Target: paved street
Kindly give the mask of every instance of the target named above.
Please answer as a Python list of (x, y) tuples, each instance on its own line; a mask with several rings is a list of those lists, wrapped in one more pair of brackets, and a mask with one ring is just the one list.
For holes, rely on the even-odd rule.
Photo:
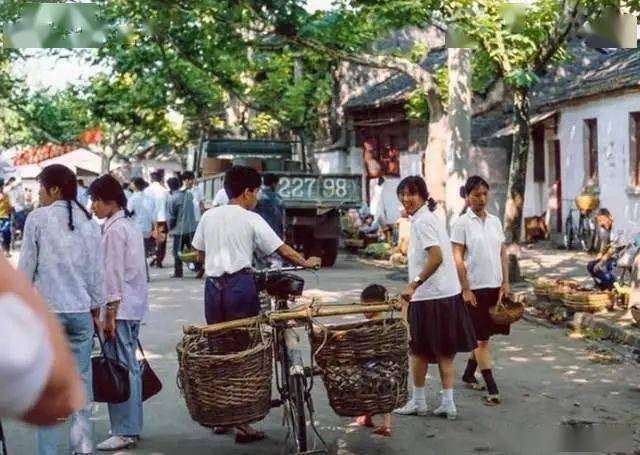
[[(504, 400), (504, 405), (493, 408), (483, 407), (478, 392), (457, 388), (455, 397), (460, 420), (451, 422), (432, 417), (393, 417), (393, 438), (382, 440), (372, 439), (366, 430), (349, 428), (349, 419), (337, 417), (330, 408), (319, 378), (314, 389), (317, 427), (329, 445), (330, 453), (348, 454), (483, 453), (555, 453), (561, 451), (561, 441), (569, 443), (575, 435), (589, 447), (572, 447), (581, 451), (599, 451), (598, 445), (608, 438), (619, 442), (610, 448), (628, 454), (631, 450), (633, 431), (640, 422), (637, 404), (640, 397), (637, 365), (626, 363), (597, 363), (592, 361), (593, 353), (585, 341), (568, 337), (563, 330), (545, 328), (522, 321), (513, 327), (511, 336), (495, 338), (496, 375)], [(189, 277), (182, 280), (170, 279), (171, 269), (152, 271), (151, 296), (151, 316), (143, 328), (141, 338), (149, 360), (163, 379), (164, 390), (145, 405), (145, 431), (137, 449), (117, 453), (122, 454), (281, 454), (285, 429), (281, 426), (282, 412), (277, 409), (256, 426), (267, 433), (268, 440), (246, 446), (235, 445), (231, 436), (215, 436), (191, 420), (175, 384), (177, 366), (175, 350), (183, 325), (203, 322), (202, 282)], [(308, 297), (315, 296), (326, 302), (353, 302), (367, 283), (385, 284), (393, 293), (401, 291), (403, 277), (400, 273), (367, 266), (342, 257), (336, 267), (322, 270), (316, 275), (304, 271)], [(25, 426), (9, 423), (6, 428), (10, 454), (34, 454), (35, 434)], [(108, 417), (105, 405), (99, 405), (96, 414), (96, 440), (107, 437)], [(432, 407), (437, 406), (439, 385), (437, 369), (430, 371), (428, 401)], [(569, 423), (590, 422), (594, 425), (562, 425), (563, 419)], [(465, 359), (460, 355), (457, 364), (460, 371)]]

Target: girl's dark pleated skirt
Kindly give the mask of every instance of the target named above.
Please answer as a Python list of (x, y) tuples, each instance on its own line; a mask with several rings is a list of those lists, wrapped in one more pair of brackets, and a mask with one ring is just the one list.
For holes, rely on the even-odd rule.
[(410, 347), (412, 354), (424, 357), (431, 363), (436, 363), (438, 358), (444, 356), (449, 357), (461, 352), (472, 352), (477, 346), (476, 336), (467, 305), (463, 301), (461, 294), (455, 296), (440, 299), (413, 301), (409, 304), (408, 317), (410, 329)]
[(495, 324), (491, 318), (489, 313), (489, 309), (497, 304), (500, 288), (486, 288), (473, 290), (477, 303), (477, 307), (469, 306), (469, 312), (471, 316), (476, 335), (478, 341), (488, 341), (491, 336), (499, 334), (504, 335), (509, 335), (510, 331), (510, 325), (503, 325)]

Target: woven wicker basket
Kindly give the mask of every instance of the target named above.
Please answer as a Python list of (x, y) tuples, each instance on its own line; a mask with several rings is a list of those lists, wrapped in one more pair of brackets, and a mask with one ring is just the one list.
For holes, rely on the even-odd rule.
[(631, 306), (630, 310), (633, 318), (636, 324), (636, 325), (640, 325), (640, 306), (634, 305), (635, 306)]
[(489, 314), (492, 320), (495, 324), (508, 325), (515, 323), (522, 318), (524, 312), (525, 306), (523, 301), (519, 299), (514, 300), (509, 297), (504, 297), (500, 303), (494, 306), (489, 309)]
[(554, 286), (549, 290), (549, 300), (561, 303), (565, 297), (567, 295), (573, 292), (577, 288), (578, 284), (575, 280), (558, 280)]
[(394, 409), (404, 405), (408, 397), (407, 385), (408, 367), (408, 332), (406, 323), (400, 319), (387, 319), (385, 320), (373, 320), (327, 327), (316, 326), (311, 336), (311, 341), (317, 362), (322, 372), (322, 377), (329, 399), (330, 405), (337, 415), (352, 417), (356, 416), (389, 413)]
[(198, 333), (185, 335), (177, 350), (179, 364), (178, 385), (184, 395), (188, 410), (193, 420), (206, 427), (223, 426), (234, 426), (259, 421), (267, 415), (271, 408), (272, 364), (271, 337), (257, 329), (232, 329), (221, 333), (211, 334)]
[(594, 313), (604, 310), (612, 304), (612, 293), (606, 292), (595, 292), (575, 291), (564, 296), (563, 303), (566, 307), (574, 311), (581, 312), (590, 312)]
[(581, 194), (575, 198), (575, 202), (578, 209), (582, 212), (590, 212), (596, 209), (599, 205), (599, 201), (598, 197), (588, 194)]
[(538, 279), (533, 285), (533, 291), (538, 300), (549, 300), (549, 293), (554, 284), (555, 283), (547, 279)]

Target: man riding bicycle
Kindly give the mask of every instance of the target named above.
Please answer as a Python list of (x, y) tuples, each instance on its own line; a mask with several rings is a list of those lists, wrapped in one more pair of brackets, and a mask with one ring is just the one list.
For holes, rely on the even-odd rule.
[[(320, 258), (312, 257), (306, 259), (283, 241), (260, 215), (252, 211), (257, 205), (261, 179), (260, 174), (252, 168), (241, 166), (234, 166), (225, 173), (224, 188), (229, 198), (229, 203), (212, 209), (204, 213), (198, 225), (192, 243), (193, 247), (198, 251), (198, 259), (204, 266), (206, 276), (205, 289), (205, 316), (208, 324), (229, 321), (258, 315), (260, 308), (259, 297), (251, 267), (254, 255), (267, 256), (277, 252), (288, 262), (308, 268), (316, 268), (320, 266)], [(265, 438), (264, 433), (255, 431), (248, 424), (237, 428), (236, 439), (238, 443), (250, 442)], [(221, 428), (216, 432), (224, 432)]]

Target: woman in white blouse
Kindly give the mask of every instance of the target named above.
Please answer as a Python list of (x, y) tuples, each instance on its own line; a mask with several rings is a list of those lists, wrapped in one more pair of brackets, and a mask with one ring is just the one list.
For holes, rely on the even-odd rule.
[(408, 304), (408, 319), (410, 330), (411, 367), (414, 387), (412, 399), (403, 407), (393, 412), (408, 415), (412, 414), (425, 415), (427, 411), (425, 395), (425, 378), (429, 363), (437, 363), (442, 385), (441, 405), (434, 411), (435, 415), (456, 419), (457, 413), (453, 398), (454, 369), (453, 362), (456, 353), (473, 351), (476, 346), (476, 340), (467, 306), (462, 301), (460, 284), (456, 274), (451, 245), (444, 221), (434, 214), (436, 203), (429, 195), (424, 178), (417, 176), (402, 179), (397, 190), (397, 194), (407, 213), (411, 215), (411, 225), (408, 252), (409, 283), (401, 295)]
[(109, 411), (111, 427), (111, 437), (97, 445), (98, 450), (111, 451), (134, 447), (142, 429), (143, 419), (141, 370), (136, 355), (140, 325), (148, 310), (148, 292), (145, 261), (144, 242), (142, 234), (129, 218), (126, 208), (127, 201), (123, 189), (116, 179), (108, 174), (95, 180), (88, 190), (92, 201), (92, 210), (97, 217), (104, 220), (101, 246), (105, 269), (106, 307), (103, 329), (106, 340), (105, 349), (110, 357), (116, 357), (128, 366), (130, 379), (130, 397), (127, 402), (116, 404), (109, 404)]
[[(19, 267), (47, 303), (51, 311), (56, 314), (66, 334), (78, 368), (85, 386), (88, 400), (84, 408), (72, 415), (70, 429), (70, 452), (78, 454), (93, 454), (93, 427), (90, 419), (91, 415), (92, 387), (90, 359), (94, 332), (100, 306), (104, 304), (103, 271), (102, 258), (98, 251), (101, 237), (99, 227), (84, 208), (77, 200), (77, 182), (74, 173), (63, 165), (52, 165), (44, 168), (38, 178), (40, 185), (39, 198), (41, 207), (35, 210), (27, 217), (20, 256)], [(57, 454), (61, 425), (38, 429), (38, 455)]]
[(508, 262), (506, 249), (504, 244), (505, 238), (500, 220), (486, 211), (489, 198), (489, 185), (482, 177), (472, 176), (467, 181), (461, 192), (466, 198), (467, 210), (454, 224), (451, 237), (456, 265), (463, 291), (463, 298), (469, 306), (478, 342), (478, 346), (468, 361), (466, 369), (462, 379), (464, 383), (477, 390), (484, 390), (475, 377), (475, 371), (479, 365), (488, 393), (483, 397), (485, 405), (492, 406), (500, 404), (499, 391), (492, 374), (489, 340), (492, 335), (500, 334), (509, 335), (510, 326), (494, 324), (488, 312), (502, 297), (510, 292), (508, 272)]

